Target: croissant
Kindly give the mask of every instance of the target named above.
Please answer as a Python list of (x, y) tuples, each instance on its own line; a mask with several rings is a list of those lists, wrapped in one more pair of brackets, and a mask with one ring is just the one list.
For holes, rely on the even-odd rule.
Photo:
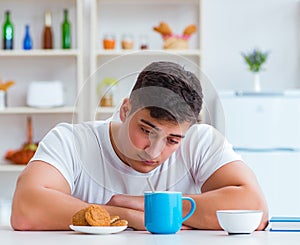
[(153, 30), (156, 31), (162, 35), (163, 41), (164, 42), (163, 47), (165, 49), (177, 49), (179, 50), (188, 49), (188, 41), (191, 35), (195, 32), (196, 32), (196, 25), (192, 24), (187, 26), (183, 31), (182, 35), (177, 35), (173, 34), (171, 29), (169, 25), (165, 22), (160, 22), (158, 26), (153, 27)]
[(194, 33), (195, 31), (196, 33), (196, 25), (192, 24), (188, 26), (184, 29), (183, 34), (184, 35), (190, 35)]
[(160, 22), (159, 26), (153, 27), (153, 30), (158, 32), (162, 34), (163, 35), (172, 35), (172, 30), (168, 24), (164, 22)]

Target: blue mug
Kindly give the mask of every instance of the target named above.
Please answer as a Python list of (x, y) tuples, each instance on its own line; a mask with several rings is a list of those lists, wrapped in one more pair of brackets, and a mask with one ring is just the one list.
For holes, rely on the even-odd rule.
[[(192, 198), (188, 197), (182, 197), (182, 192), (162, 191), (155, 192), (144, 192), (144, 220), (146, 229), (150, 232), (156, 234), (173, 234), (177, 232), (181, 227), (183, 222), (189, 218), (194, 212), (196, 208), (195, 202)], [(191, 208), (188, 214), (184, 217), (182, 217), (182, 200), (188, 200), (191, 204)]]

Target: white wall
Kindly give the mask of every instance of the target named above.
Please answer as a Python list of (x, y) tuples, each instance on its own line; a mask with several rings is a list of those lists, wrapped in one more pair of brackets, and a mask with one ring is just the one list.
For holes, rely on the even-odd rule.
[(300, 0), (203, 0), (203, 12), (204, 16), (203, 21), (203, 70), (218, 90), (227, 89), (251, 90), (253, 86), (253, 79), (252, 74), (248, 71), (240, 53), (243, 51), (249, 51), (256, 47), (266, 51), (270, 51), (270, 56), (265, 66), (266, 70), (262, 72), (261, 76), (262, 90), (277, 90), (300, 87), (300, 61), (299, 57), (300, 41)]
[[(202, 61), (203, 71), (218, 90), (226, 89), (251, 90), (253, 86), (253, 78), (242, 58), (241, 52), (249, 51), (256, 47), (266, 51), (271, 51), (268, 60), (264, 67), (266, 68), (261, 75), (262, 90), (277, 90), (300, 87), (300, 0), (202, 0), (203, 6), (203, 27), (201, 31), (202, 35), (203, 60)], [(87, 7), (90, 3), (90, 0), (84, 0)], [(85, 48), (88, 48), (89, 42), (87, 42)], [(85, 16), (89, 18), (89, 13)]]

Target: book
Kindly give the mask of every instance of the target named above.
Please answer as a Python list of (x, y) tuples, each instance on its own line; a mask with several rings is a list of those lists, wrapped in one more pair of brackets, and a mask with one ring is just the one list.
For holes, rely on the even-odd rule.
[(270, 231), (291, 231), (300, 232), (300, 217), (272, 217), (270, 220), (270, 224), (271, 226)]

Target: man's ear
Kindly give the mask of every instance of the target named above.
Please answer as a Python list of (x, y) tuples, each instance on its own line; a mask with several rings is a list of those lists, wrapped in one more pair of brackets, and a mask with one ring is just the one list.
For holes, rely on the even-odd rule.
[(131, 107), (130, 100), (129, 98), (125, 98), (122, 103), (121, 107), (120, 108), (120, 118), (122, 122), (124, 122), (129, 114)]

